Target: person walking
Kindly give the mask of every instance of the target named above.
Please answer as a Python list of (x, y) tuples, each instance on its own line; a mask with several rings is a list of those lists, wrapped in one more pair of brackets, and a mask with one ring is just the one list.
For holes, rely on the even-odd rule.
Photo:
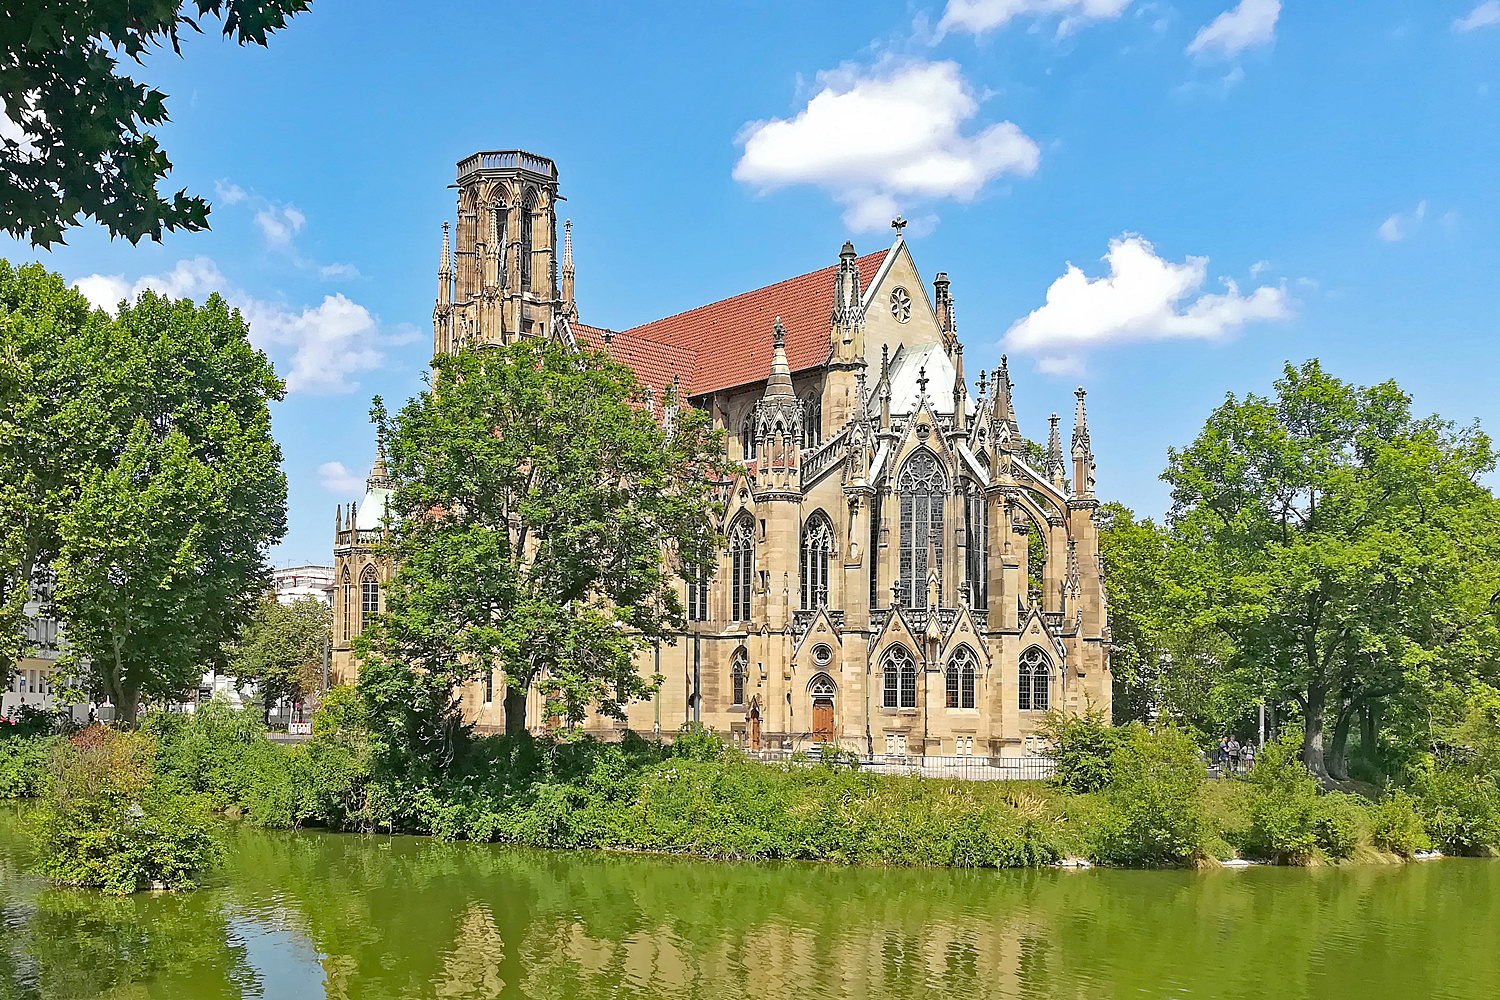
[(1229, 739), (1228, 735), (1222, 735), (1215, 752), (1215, 762), (1219, 775), (1223, 776), (1228, 768), (1229, 756)]
[(1239, 771), (1239, 765), (1242, 747), (1235, 736), (1231, 735), (1228, 742), (1229, 764), (1230, 772), (1236, 775)]

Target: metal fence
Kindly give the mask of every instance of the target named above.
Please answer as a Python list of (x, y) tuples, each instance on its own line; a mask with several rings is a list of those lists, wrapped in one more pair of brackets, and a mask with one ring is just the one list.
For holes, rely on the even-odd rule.
[[(971, 781), (1040, 781), (1050, 779), (1056, 771), (1056, 764), (1051, 758), (1039, 756), (1011, 757), (985, 756), (955, 756), (876, 755), (866, 757), (842, 758), (867, 773), (914, 776)], [(765, 762), (798, 761), (816, 762), (821, 759), (821, 746), (796, 753), (782, 750), (747, 751), (748, 756)]]

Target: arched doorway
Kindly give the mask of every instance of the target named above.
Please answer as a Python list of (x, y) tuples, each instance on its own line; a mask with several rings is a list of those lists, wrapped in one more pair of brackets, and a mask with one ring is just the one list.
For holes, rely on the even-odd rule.
[(836, 691), (836, 686), (828, 674), (818, 674), (808, 687), (812, 700), (812, 736), (817, 742), (830, 743), (835, 742), (835, 715), (834, 711)]
[(749, 740), (751, 750), (758, 752), (761, 748), (761, 725), (760, 714), (757, 708), (752, 708), (749, 714)]

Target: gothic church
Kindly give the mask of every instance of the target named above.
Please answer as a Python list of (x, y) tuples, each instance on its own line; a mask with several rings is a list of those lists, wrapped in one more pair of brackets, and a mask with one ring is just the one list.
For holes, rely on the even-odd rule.
[[(795, 750), (832, 742), (864, 755), (1022, 757), (1038, 749), (1035, 730), (1047, 710), (1110, 709), (1109, 631), (1098, 547), (1093, 462), (1082, 388), (1077, 391), (1070, 448), (1065, 456), (1054, 413), (1045, 449), (1029, 446), (1016, 422), (1007, 364), (968, 387), (947, 274), (924, 283), (899, 228), (890, 248), (862, 256), (847, 241), (832, 266), (620, 332), (581, 321), (576, 304), (570, 225), (558, 255), (556, 165), (538, 155), (511, 151), (476, 153), (459, 163), (457, 221), (452, 243), (445, 223), (433, 330), (435, 352), (540, 335), (606, 354), (634, 369), (659, 412), (674, 385), (682, 400), (708, 411), (743, 468), (725, 494), (724, 547), (715, 574), (679, 584), (691, 622), (675, 642), (642, 652), (639, 669), (666, 678), (654, 700), (631, 705), (627, 722), (594, 718), (588, 725), (606, 738), (627, 727), (650, 736), (696, 720), (752, 750)], [(380, 611), (389, 570), (373, 554), (389, 485), (378, 462), (362, 503), (339, 509), (336, 528), (335, 671), (346, 680), (355, 676), (350, 643), (367, 614)], [(465, 710), (481, 728), (504, 726), (500, 679), (486, 678), (464, 693)], [(527, 725), (545, 728), (544, 707), (533, 693)]]

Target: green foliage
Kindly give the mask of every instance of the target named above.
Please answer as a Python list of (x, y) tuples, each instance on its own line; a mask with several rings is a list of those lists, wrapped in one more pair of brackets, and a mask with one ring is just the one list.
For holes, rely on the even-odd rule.
[[(1300, 759), (1301, 735), (1292, 731), (1263, 749), (1247, 779), (1257, 793), (1250, 807), (1251, 824), (1242, 841), (1248, 853), (1284, 864), (1305, 864), (1325, 858), (1348, 859), (1371, 834), (1371, 814), (1363, 799), (1342, 793), (1320, 794), (1318, 782)], [(1400, 820), (1398, 804), (1389, 807), (1391, 820)], [(1403, 836), (1399, 826), (1386, 829), (1390, 836)]]
[(328, 604), (308, 594), (285, 606), (271, 594), (259, 604), (253, 618), (228, 651), (229, 672), (243, 683), (256, 683), (266, 714), (277, 701), (287, 698), (298, 702), (320, 686), (325, 644), (331, 640), (332, 610)]
[(285, 393), (266, 356), (250, 345), (245, 321), (215, 294), (201, 308), (186, 300), (172, 301), (148, 292), (122, 308), (107, 328), (107, 352), (95, 352), (88, 363), (111, 369), (90, 371), (99, 384), (88, 403), (108, 411), (120, 428), (109, 436), (113, 444), (78, 471), (77, 495), (57, 513), (56, 604), (70, 640), (70, 661), (89, 663), (94, 688), (112, 699), (124, 725), (133, 725), (140, 696), (171, 697), (194, 685), (205, 664), (213, 662), (252, 614), (267, 581), (266, 551), (285, 531), (286, 480), (279, 468), (281, 453), (271, 434), (269, 403)]
[(0, 736), (0, 800), (36, 797), (44, 786), (48, 766), (57, 745), (62, 742), (63, 737), (35, 733), (28, 735), (16, 733)]
[(1459, 767), (1439, 765), (1426, 769), (1416, 777), (1414, 789), (1422, 808), (1427, 832), (1438, 847), (1448, 854), (1482, 854), (1491, 849), (1500, 848), (1500, 790), (1493, 779)]
[(1431, 846), (1416, 800), (1406, 792), (1398, 790), (1385, 795), (1370, 809), (1369, 820), (1372, 843), (1377, 849), (1408, 857)]
[(137, 83), (119, 71), (118, 55), (137, 62), (164, 43), (179, 51), (179, 29), (185, 25), (196, 31), (200, 20), (211, 15), (223, 19), (223, 34), (241, 44), (265, 45), (271, 33), (285, 26), (287, 17), (308, 9), (309, 0), (168, 0), (147, 4), (125, 0), (89, 0), (61, 5), (48, 3), (10, 4), (0, 32), (0, 52), (4, 55), (0, 83), (8, 116), (23, 135), (0, 146), (0, 229), (45, 248), (61, 240), (63, 232), (85, 214), (101, 222), (113, 237), (161, 239), (163, 230), (200, 230), (207, 226), (208, 204), (182, 190), (167, 200), (156, 189), (172, 166), (150, 128), (167, 122), (166, 94)]
[(1089, 711), (1081, 715), (1070, 715), (1058, 710), (1048, 712), (1037, 732), (1048, 744), (1048, 754), (1056, 765), (1053, 783), (1079, 793), (1096, 791), (1106, 786), (1111, 780), (1112, 757), (1125, 730), (1110, 726), (1100, 711)]
[(1109, 864), (1145, 866), (1180, 866), (1206, 855), (1208, 832), (1199, 792), (1205, 778), (1205, 765), (1192, 738), (1181, 730), (1165, 728), (1154, 733), (1137, 723), (1124, 727), (1111, 759), (1111, 783), (1107, 796), (1111, 809), (1095, 848), (1096, 859)]
[(1365, 388), (1339, 381), (1313, 362), (1286, 367), (1272, 398), (1228, 396), (1189, 447), (1172, 451), (1165, 477), (1174, 490), (1170, 532), (1193, 556), (1191, 580), (1214, 598), (1206, 617), (1231, 643), (1226, 666), (1250, 695), (1298, 707), (1306, 726), (1302, 757), (1318, 777), (1345, 777), (1345, 755), (1356, 721), (1369, 710), (1396, 720), (1404, 705), (1425, 703), (1447, 683), (1469, 684), (1495, 667), (1500, 638), (1490, 604), (1500, 564), (1500, 534), (1495, 499), (1480, 481), (1497, 463), (1489, 438), (1477, 429), (1412, 415), (1410, 398), (1393, 381)]
[(149, 736), (120, 734), (96, 725), (56, 747), (46, 795), (27, 819), (37, 852), (36, 872), (55, 880), (124, 895), (150, 885), (176, 889), (192, 888), (216, 857), (216, 848), (201, 803), (157, 779), (154, 766), (155, 744)]
[(370, 723), (413, 780), (456, 760), (468, 735), (458, 712), (457, 690), (490, 670), (503, 670), (507, 729), (523, 730), (526, 693), (534, 687), (556, 706), (566, 725), (578, 724), (590, 709), (621, 718), (626, 704), (654, 692), (657, 682), (634, 669), (634, 654), (684, 622), (675, 574), (706, 569), (716, 548), (714, 484), (720, 474), (721, 442), (704, 413), (667, 393), (668, 433), (645, 406), (633, 372), (600, 353), (575, 351), (532, 337), (505, 347), (462, 351), (436, 359), (433, 386), (392, 417), (377, 399), (373, 412), (386, 453), (393, 492), (388, 508), (388, 555), (398, 568), (387, 590), (387, 609), (358, 639), (361, 690), (371, 709)]

